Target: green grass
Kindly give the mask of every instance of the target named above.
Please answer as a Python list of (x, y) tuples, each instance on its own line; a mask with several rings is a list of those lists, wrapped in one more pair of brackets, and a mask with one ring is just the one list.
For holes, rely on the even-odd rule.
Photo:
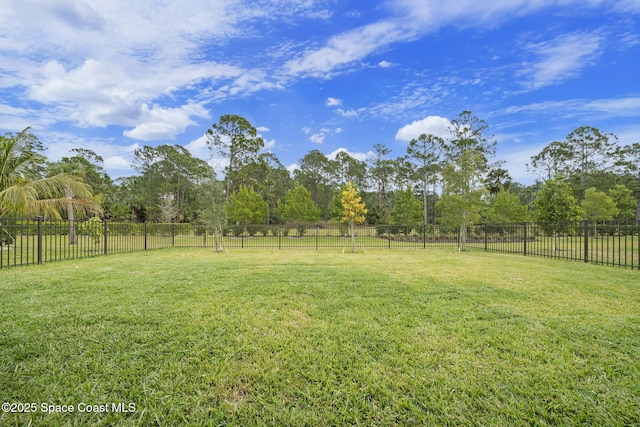
[[(572, 262), (448, 250), (387, 250), (341, 255), (340, 251), (264, 252), (251, 250), (216, 253), (211, 249), (170, 249), (108, 256), (0, 271), (0, 402), (36, 402), (39, 411), (31, 414), (0, 413), (0, 425), (367, 425), (640, 425), (640, 282), (638, 272)], [(135, 413), (42, 413), (40, 404), (96, 404), (135, 403)]]

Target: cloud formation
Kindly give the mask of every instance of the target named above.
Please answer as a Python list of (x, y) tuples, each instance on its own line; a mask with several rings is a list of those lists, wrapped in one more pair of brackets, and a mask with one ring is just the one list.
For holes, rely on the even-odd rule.
[(415, 121), (400, 128), (395, 135), (395, 140), (405, 141), (409, 141), (413, 139), (417, 139), (421, 134), (431, 134), (443, 138), (447, 138), (449, 135), (449, 131), (450, 123), (448, 119), (438, 116), (428, 116), (423, 119)]

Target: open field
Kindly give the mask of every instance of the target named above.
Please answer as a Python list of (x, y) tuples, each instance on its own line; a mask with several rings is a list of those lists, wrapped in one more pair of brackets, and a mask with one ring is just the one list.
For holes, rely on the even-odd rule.
[[(446, 249), (375, 251), (342, 254), (338, 251), (233, 251), (219, 254), (209, 248), (189, 249), (174, 248), (62, 262), (0, 271), (0, 401), (14, 403), (9, 409), (36, 409), (31, 413), (0, 412), (0, 425), (400, 425), (636, 425), (640, 423), (640, 283), (637, 271), (562, 261)], [(74, 413), (43, 413), (44, 405), (73, 405)]]

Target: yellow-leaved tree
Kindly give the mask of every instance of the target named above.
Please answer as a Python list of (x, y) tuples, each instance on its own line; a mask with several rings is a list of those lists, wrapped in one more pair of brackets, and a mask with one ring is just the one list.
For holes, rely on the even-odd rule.
[(341, 222), (348, 223), (351, 236), (352, 252), (355, 252), (355, 224), (360, 224), (364, 223), (367, 210), (357, 189), (351, 181), (349, 181), (346, 187), (342, 192), (341, 203), (344, 209)]

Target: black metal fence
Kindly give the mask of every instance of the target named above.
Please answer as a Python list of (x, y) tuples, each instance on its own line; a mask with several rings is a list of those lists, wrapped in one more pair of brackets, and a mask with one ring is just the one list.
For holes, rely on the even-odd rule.
[[(232, 225), (216, 230), (206, 224), (125, 223), (96, 220), (76, 221), (52, 221), (39, 218), (0, 218), (0, 269), (13, 266), (36, 264), (60, 260), (169, 247), (211, 247), (219, 250), (240, 249), (285, 250), (330, 249), (351, 250), (352, 241), (346, 225)], [(540, 224), (536, 223), (482, 224), (467, 227), (466, 249), (574, 260), (640, 269), (640, 223), (628, 223), (583, 221), (572, 223)], [(422, 226), (375, 225), (356, 227), (355, 247), (359, 249), (386, 249), (446, 247), (459, 248), (459, 229), (436, 225)]]

